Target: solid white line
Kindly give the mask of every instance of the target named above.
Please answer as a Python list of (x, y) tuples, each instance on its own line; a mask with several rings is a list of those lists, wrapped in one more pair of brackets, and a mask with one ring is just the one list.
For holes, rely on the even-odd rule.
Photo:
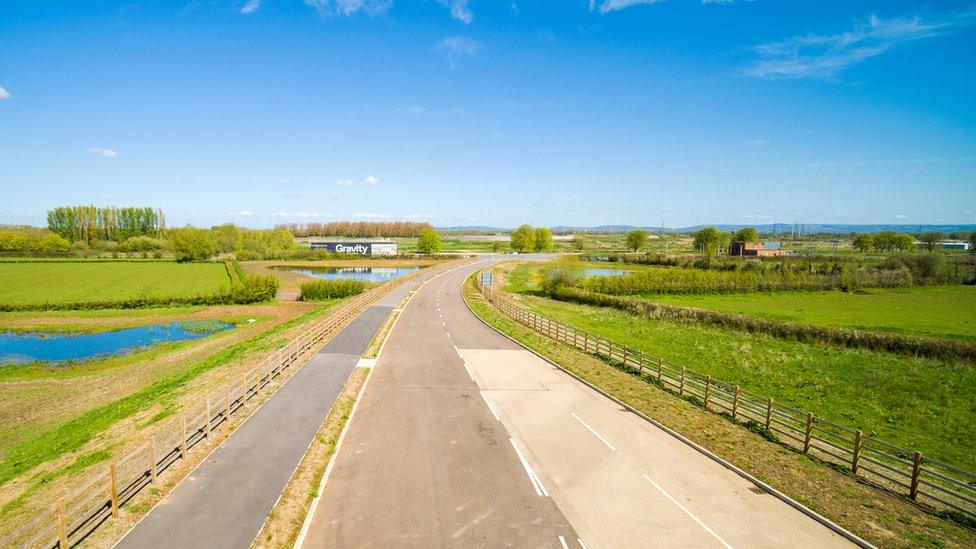
[(451, 333), (448, 331), (446, 331), (447, 336), (450, 338), (452, 338)]
[(577, 540), (582, 549), (587, 549), (587, 546), (586, 546), (581, 538), (578, 538)]
[(534, 470), (524, 457), (521, 451), (513, 438), (509, 438), (522, 464), (534, 485), (537, 487), (537, 493), (549, 498), (549, 494)]
[(570, 412), (574, 418), (594, 435), (609, 448), (613, 451), (616, 451), (615, 447), (603, 437), (581, 419), (574, 413)]
[(733, 549), (731, 545), (730, 545), (703, 522), (699, 519), (654, 481), (647, 474), (642, 474), (642, 477), (649, 482), (671, 501), (675, 505), (684, 512), (716, 539), (725, 547), (728, 549)]
[(465, 369), (472, 381), (475, 381), (474, 377), (470, 369), (468, 368), (467, 364), (463, 362), (463, 365)]
[(485, 393), (480, 393), (480, 394), (486, 405), (490, 411), (493, 416), (495, 420), (500, 422), (500, 418), (495, 410), (487, 400), (484, 394)]
[(569, 548), (563, 536), (559, 535), (561, 536), (558, 536), (558, 539), (563, 549), (569, 549)]

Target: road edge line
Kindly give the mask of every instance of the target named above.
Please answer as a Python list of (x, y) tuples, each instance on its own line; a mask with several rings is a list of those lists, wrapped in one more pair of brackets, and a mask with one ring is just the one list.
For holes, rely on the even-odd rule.
[(876, 549), (874, 545), (795, 500), (714, 453), (677, 432), (644, 414), (635, 408), (613, 396), (558, 364), (497, 329), (474, 312), (464, 294), (466, 278), (462, 281), (461, 290), (461, 297), (470, 313), (487, 326), (504, 337), (575, 379), (601, 395), (621, 406), (712, 460), (745, 479), (832, 531), (858, 546), (867, 549)]

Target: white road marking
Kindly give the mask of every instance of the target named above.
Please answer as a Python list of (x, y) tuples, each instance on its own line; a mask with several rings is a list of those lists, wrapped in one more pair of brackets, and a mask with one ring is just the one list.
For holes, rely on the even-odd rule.
[(450, 338), (452, 338), (451, 333), (448, 331), (446, 331), (447, 336)]
[(484, 394), (485, 393), (480, 393), (481, 396), (483, 400), (493, 416), (495, 420), (500, 422), (500, 418), (495, 410), (487, 400)]
[(581, 538), (578, 538), (577, 540), (579, 544), (583, 549), (587, 549), (587, 546), (586, 546)]
[(569, 549), (567, 544), (563, 536), (559, 535), (561, 536), (558, 536), (558, 539), (563, 549)]
[(726, 549), (733, 549), (731, 546), (708, 526), (693, 514), (679, 502), (646, 474), (642, 474), (642, 477), (650, 483), (665, 496), (675, 505), (690, 517), (723, 545)]
[(471, 371), (465, 362), (463, 362), (463, 365), (465, 369), (472, 381), (475, 381), (474, 377)]
[(587, 429), (609, 448), (613, 451), (616, 451), (615, 447), (602, 436), (587, 424), (574, 413), (570, 412), (573, 417), (582, 425)]
[(517, 455), (536, 491), (537, 495), (542, 496), (549, 497), (549, 494), (544, 487), (532, 468), (524, 457), (520, 449), (514, 439), (510, 437), (510, 441)]

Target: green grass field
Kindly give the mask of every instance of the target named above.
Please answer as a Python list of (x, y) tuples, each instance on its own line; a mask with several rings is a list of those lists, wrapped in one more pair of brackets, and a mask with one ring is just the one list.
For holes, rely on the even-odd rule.
[(212, 293), (230, 282), (224, 266), (218, 263), (124, 262), (81, 262), (0, 262), (0, 303), (26, 304), (31, 303), (53, 303), (129, 299), (141, 297), (188, 297)]
[(976, 391), (976, 372), (969, 363), (952, 363), (853, 349), (817, 346), (698, 325), (638, 318), (619, 311), (559, 302), (525, 295), (522, 302), (541, 314), (630, 346), (758, 393), (774, 397), (777, 401), (810, 411), (818, 416), (848, 426), (862, 428), (867, 433), (970, 470), (976, 470), (976, 438), (970, 436), (976, 416), (971, 397)]
[(886, 290), (878, 289), (853, 292), (799, 292), (682, 296), (654, 296), (651, 301), (764, 317), (777, 320), (916, 335), (976, 340), (976, 286), (934, 286)]

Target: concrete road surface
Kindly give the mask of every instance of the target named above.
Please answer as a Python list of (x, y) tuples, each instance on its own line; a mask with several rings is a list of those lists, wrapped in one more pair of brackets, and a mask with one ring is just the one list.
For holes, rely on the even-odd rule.
[(135, 526), (116, 546), (124, 548), (177, 547), (245, 548), (250, 546), (362, 354), (393, 308), (400, 303), (410, 289), (445, 268), (438, 268), (400, 286), (368, 309), (335, 337), (287, 382), (235, 432)]
[(343, 547), (829, 547), (850, 545), (846, 540), (772, 496), (754, 493), (749, 482), (611, 402), (481, 323), (466, 308), (459, 294), (462, 280), (480, 265), (463, 268), (432, 280), (417, 293), (401, 315), (373, 372), (302, 545), (306, 548)]

